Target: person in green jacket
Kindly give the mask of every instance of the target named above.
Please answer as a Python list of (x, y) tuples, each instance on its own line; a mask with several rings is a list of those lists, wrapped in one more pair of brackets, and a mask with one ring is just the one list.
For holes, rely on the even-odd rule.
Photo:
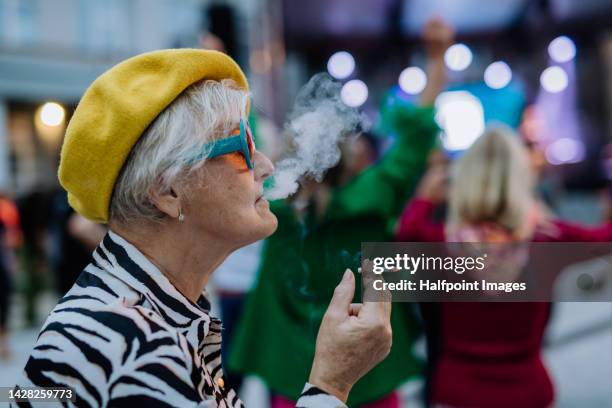
[[(347, 267), (355, 271), (359, 268), (361, 243), (392, 240), (395, 222), (424, 169), (428, 154), (434, 145), (439, 129), (434, 120), (433, 101), (445, 85), (446, 77), (443, 55), (453, 37), (453, 31), (440, 20), (432, 20), (425, 29), (428, 58), (428, 84), (420, 97), (420, 106), (393, 106), (382, 114), (387, 126), (395, 131), (395, 144), (379, 162), (347, 181), (345, 175), (348, 170), (341, 161), (338, 167), (331, 170), (321, 185), (307, 180), (292, 199), (275, 201), (270, 205), (279, 222), (278, 230), (267, 241), (264, 247), (257, 285), (249, 297), (233, 343), (229, 365), (234, 370), (260, 376), (280, 400), (296, 400), (311, 368), (317, 331), (335, 287)], [(392, 313), (393, 345), (389, 356), (354, 385), (349, 396), (348, 406), (358, 406), (377, 401), (387, 401), (383, 406), (398, 406), (389, 397), (404, 381), (421, 374), (422, 368), (412, 351), (414, 341), (420, 329), (411, 310), (403, 304), (394, 304)], [(273, 400), (273, 406), (283, 406)]]

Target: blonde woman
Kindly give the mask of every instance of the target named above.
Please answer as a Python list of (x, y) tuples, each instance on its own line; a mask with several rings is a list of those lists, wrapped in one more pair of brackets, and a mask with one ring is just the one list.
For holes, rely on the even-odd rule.
[[(427, 399), (432, 405), (458, 407), (549, 407), (554, 401), (553, 385), (541, 358), (542, 339), (550, 311), (550, 303), (430, 303), (422, 305), (428, 345)], [(612, 241), (612, 224), (591, 229), (550, 218), (541, 208), (533, 194), (533, 177), (526, 150), (519, 138), (511, 129), (501, 127), (488, 129), (460, 159), (453, 173), (448, 198), (448, 218), (446, 222), (433, 220), (434, 210), (446, 197), (447, 170), (438, 166), (431, 168), (420, 184), (416, 196), (404, 210), (397, 233), (397, 239), (403, 241), (430, 241), (512, 243), (534, 241)]]

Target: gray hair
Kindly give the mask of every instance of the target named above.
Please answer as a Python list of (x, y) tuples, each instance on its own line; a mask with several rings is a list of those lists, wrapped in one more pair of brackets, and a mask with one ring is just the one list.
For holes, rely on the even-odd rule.
[(193, 84), (175, 99), (149, 126), (132, 149), (116, 182), (110, 205), (110, 220), (123, 225), (129, 221), (146, 221), (161, 222), (166, 215), (158, 210), (150, 199), (152, 192), (161, 193), (168, 192), (173, 184), (187, 181), (187, 176), (203, 164), (207, 155), (203, 155), (201, 160), (191, 160), (205, 150), (207, 142), (224, 137), (236, 126), (241, 118), (245, 118), (249, 93), (238, 88), (232, 80), (225, 80), (220, 82), (207, 80)]

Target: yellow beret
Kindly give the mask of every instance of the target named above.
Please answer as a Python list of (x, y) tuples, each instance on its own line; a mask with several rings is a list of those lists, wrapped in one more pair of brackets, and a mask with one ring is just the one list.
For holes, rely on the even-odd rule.
[(215, 51), (192, 49), (174, 49), (150, 52), (136, 56), (122, 62), (105, 72), (92, 83), (81, 99), (67, 128), (62, 148), (58, 174), (61, 185), (67, 190), (69, 203), (78, 213), (95, 222), (108, 223), (110, 202), (116, 180), (131, 150), (147, 127), (185, 89), (196, 82), (207, 79), (213, 80), (232, 79), (240, 88), (248, 90), (248, 83), (239, 66), (228, 55)]

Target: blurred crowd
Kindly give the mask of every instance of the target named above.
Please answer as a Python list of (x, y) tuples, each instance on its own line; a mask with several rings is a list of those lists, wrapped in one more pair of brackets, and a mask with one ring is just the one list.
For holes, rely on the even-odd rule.
[(61, 191), (46, 193), (40, 191), (13, 201), (8, 194), (3, 194), (0, 203), (0, 251), (2, 255), (0, 259), (0, 345), (0, 357), (6, 360), (10, 358), (10, 347), (8, 340), (9, 316), (11, 315), (12, 295), (15, 290), (20, 294), (24, 304), (22, 319), (26, 326), (38, 325), (45, 316), (38, 315), (38, 303), (41, 293), (51, 290), (60, 297), (68, 291), (89, 261), (91, 254), (106, 232), (105, 228), (86, 219), (69, 207), (65, 191)]

